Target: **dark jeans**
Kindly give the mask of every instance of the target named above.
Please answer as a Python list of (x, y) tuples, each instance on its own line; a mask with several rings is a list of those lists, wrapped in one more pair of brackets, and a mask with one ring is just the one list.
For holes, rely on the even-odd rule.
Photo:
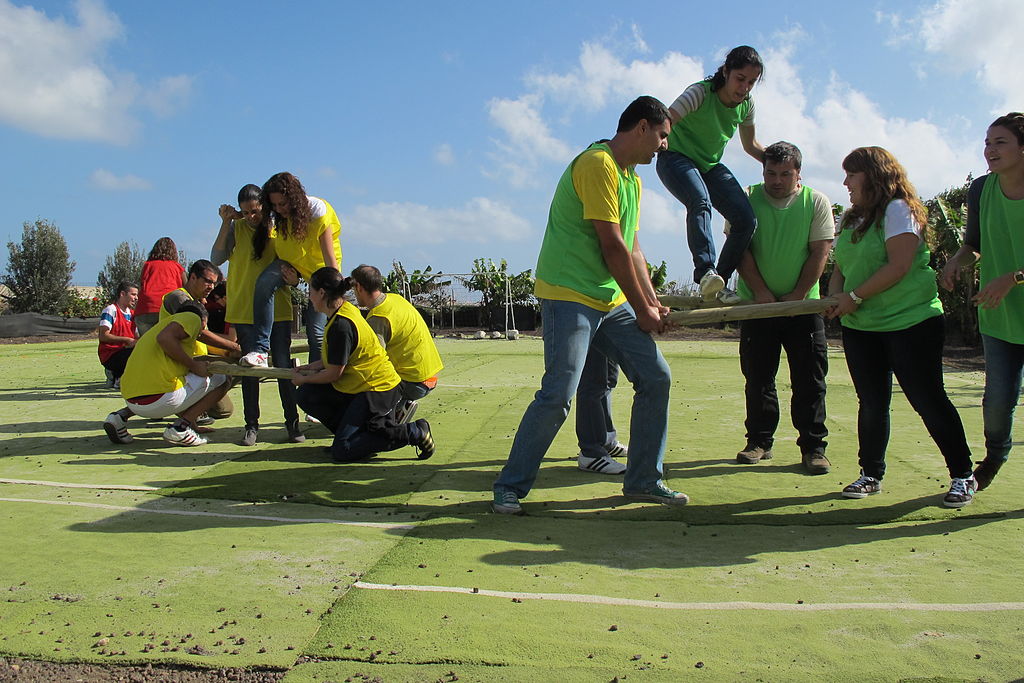
[[(291, 342), (291, 321), (277, 321), (272, 324), (270, 339), (271, 365), (278, 368), (291, 368), (290, 346)], [(244, 377), (241, 379), (244, 419), (246, 427), (258, 427), (260, 414), (259, 395), (259, 377)], [(279, 395), (286, 423), (297, 424), (298, 418), (295, 386), (288, 379), (278, 379)], [(255, 351), (255, 327), (250, 324), (235, 324), (237, 338), (243, 354)]]
[(580, 452), (589, 457), (601, 457), (607, 455), (607, 449), (613, 447), (617, 442), (617, 433), (612, 420), (610, 396), (618, 381), (619, 371), (617, 364), (610, 360), (592, 346), (588, 353), (576, 394), (576, 431)]
[(1017, 344), (986, 335), (982, 335), (986, 367), (986, 378), (983, 402), (984, 431), (987, 451), (985, 458), (999, 462), (1006, 462), (1012, 446), (1012, 429), (1015, 409), (1020, 399), (1022, 380), (1024, 380), (1024, 344)]
[(825, 406), (827, 362), (827, 347), (822, 316), (816, 314), (790, 317), (747, 320), (741, 322), (740, 363), (745, 380), (746, 436), (748, 443), (770, 450), (780, 419), (780, 411), (776, 382), (782, 348), (786, 351), (792, 388), (791, 409), (792, 424), (799, 434), (797, 444), (803, 454), (825, 448), (828, 432), (825, 426), (826, 411)]
[(859, 401), (858, 418), (859, 464), (865, 475), (881, 479), (885, 473), (885, 454), (890, 432), (890, 411), (892, 380), (894, 373), (910, 404), (921, 417), (928, 431), (944, 458), (951, 477), (962, 478), (972, 474), (971, 454), (960, 417), (945, 392), (942, 373), (942, 355), (944, 335), (944, 320), (940, 314), (907, 329), (888, 332), (867, 332), (843, 327), (843, 337), (846, 359)]
[(386, 392), (365, 392), (357, 394), (340, 393), (331, 384), (305, 384), (299, 387), (297, 394), (298, 402), (304, 411), (317, 419), (335, 435), (331, 448), (332, 458), (338, 462), (350, 462), (365, 459), (377, 453), (395, 450), (418, 441), (421, 436), (419, 427), (414, 424), (396, 425), (393, 419), (393, 409), (403, 397), (398, 387)]
[[(756, 227), (756, 219), (747, 194), (728, 168), (721, 162), (703, 174), (689, 157), (672, 151), (665, 151), (658, 154), (656, 170), (665, 187), (686, 207), (686, 231), (688, 244), (694, 263), (694, 281), (698, 282), (708, 270), (714, 268), (727, 282), (737, 268), (744, 252), (748, 247)], [(716, 249), (712, 230), (712, 205), (730, 224), (730, 231), (725, 241), (716, 269), (715, 258)]]
[(130, 348), (122, 348), (109, 357), (105, 362), (101, 363), (106, 369), (110, 371), (114, 379), (119, 379), (123, 374), (127, 363), (134, 347)]

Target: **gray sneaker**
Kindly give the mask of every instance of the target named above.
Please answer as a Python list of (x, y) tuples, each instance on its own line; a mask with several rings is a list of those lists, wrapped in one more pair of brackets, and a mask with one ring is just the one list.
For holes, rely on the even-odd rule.
[(252, 447), (257, 443), (258, 437), (258, 428), (254, 426), (246, 426), (244, 432), (242, 439), (239, 441), (239, 445), (247, 447)]
[(663, 482), (659, 481), (653, 488), (645, 492), (632, 492), (623, 490), (624, 497), (630, 500), (635, 501), (652, 502), (666, 505), (677, 506), (685, 505), (690, 501), (686, 494), (668, 488)]
[(523, 511), (517, 495), (512, 491), (508, 489), (495, 489), (493, 497), (492, 508), (493, 511), (500, 514), (517, 515), (522, 515)]
[(734, 290), (724, 287), (717, 293), (717, 299), (719, 303), (726, 305), (735, 305), (742, 302), (741, 298)]

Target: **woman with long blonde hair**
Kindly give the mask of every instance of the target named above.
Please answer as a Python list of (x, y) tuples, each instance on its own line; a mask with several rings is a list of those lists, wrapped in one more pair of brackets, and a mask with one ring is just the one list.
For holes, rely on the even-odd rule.
[(852, 208), (842, 217), (834, 249), (835, 265), (828, 292), (839, 300), (825, 314), (841, 320), (846, 361), (858, 398), (858, 429), (860, 477), (842, 490), (843, 497), (862, 498), (881, 491), (888, 440), (893, 374), (897, 379), (912, 407), (919, 414), (945, 460), (952, 483), (942, 502), (946, 507), (963, 507), (971, 502), (977, 485), (972, 473), (971, 454), (960, 417), (945, 392), (942, 373), (944, 329), (943, 309), (937, 295), (935, 273), (928, 265), (930, 255), (923, 236), (927, 213), (901, 164), (886, 150), (879, 147), (863, 147), (853, 150), (843, 161)]

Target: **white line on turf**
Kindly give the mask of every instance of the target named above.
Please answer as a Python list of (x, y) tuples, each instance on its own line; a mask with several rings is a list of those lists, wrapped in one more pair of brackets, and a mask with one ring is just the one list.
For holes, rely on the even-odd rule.
[(382, 584), (357, 581), (352, 587), (374, 590), (380, 590), (471, 594), (492, 597), (543, 600), (550, 601), (697, 611), (757, 610), (764, 611), (817, 611), (862, 610), (935, 611), (966, 612), (1024, 611), (1024, 602), (968, 603), (772, 603), (741, 601), (725, 602), (677, 602), (642, 600), (583, 594), (543, 593), (489, 590), (480, 588), (419, 585)]
[(145, 491), (158, 491), (159, 487), (114, 484), (90, 484), (57, 482), (41, 480), (27, 480), (0, 478), (0, 483), (9, 484), (20, 484), (46, 486), (64, 488), (76, 488), (110, 490)]
[(295, 523), (320, 523), (385, 529), (406, 530), (414, 529), (415, 525), (411, 524), (353, 521), (345, 521), (322, 518), (298, 518), (257, 515), (230, 514), (202, 511), (188, 510), (158, 509), (68, 501), (59, 501), (13, 498), (0, 498), (0, 502), (29, 503), (55, 505), (62, 505), (120, 511), (188, 516), (214, 517), (232, 519)]

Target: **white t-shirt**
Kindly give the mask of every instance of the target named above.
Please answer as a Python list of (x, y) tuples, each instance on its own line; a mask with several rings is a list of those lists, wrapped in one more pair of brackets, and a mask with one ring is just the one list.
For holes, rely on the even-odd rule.
[[(116, 317), (117, 311), (116, 304), (111, 303), (102, 310), (100, 317), (99, 326), (104, 327), (108, 329), (112, 329)], [(132, 313), (130, 309), (122, 309), (122, 313), (128, 321), (132, 321)]]

